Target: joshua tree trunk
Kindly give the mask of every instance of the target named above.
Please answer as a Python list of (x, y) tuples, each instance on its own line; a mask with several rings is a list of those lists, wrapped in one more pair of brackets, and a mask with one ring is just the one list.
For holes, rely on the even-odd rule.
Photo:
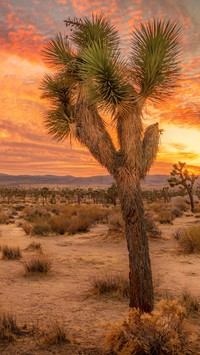
[(140, 184), (135, 181), (135, 178), (127, 174), (127, 176), (123, 176), (124, 180), (117, 181), (118, 188), (122, 211), (125, 224), (125, 228), (129, 257), (129, 266), (130, 296), (130, 307), (135, 307), (139, 308), (141, 312), (151, 312), (154, 306), (154, 302), (152, 278), (148, 242), (144, 218), (144, 211), (142, 198)]
[(188, 192), (189, 198), (190, 200), (191, 212), (194, 213), (194, 209), (195, 205), (194, 207), (194, 201), (193, 194), (189, 189)]
[[(146, 150), (142, 148), (142, 127), (140, 117), (138, 110), (127, 117), (125, 120), (121, 119), (118, 127), (121, 147), (123, 148), (118, 156), (110, 137), (102, 123), (101, 119), (97, 112), (93, 111), (88, 107), (83, 104), (80, 107), (80, 118), (77, 125), (77, 136), (80, 142), (84, 143), (101, 164), (106, 167), (116, 180), (123, 216), (125, 223), (125, 228), (129, 257), (129, 264), (130, 270), (129, 274), (130, 286), (130, 307), (137, 307), (142, 312), (152, 312), (154, 305), (153, 289), (149, 251), (144, 219), (144, 211), (140, 185), (141, 175), (145, 175), (148, 168), (142, 162), (142, 156), (145, 161), (152, 159), (153, 153), (151, 153), (149, 159), (146, 158)], [(154, 145), (157, 147), (158, 125), (152, 125), (151, 132), (148, 131), (148, 136), (144, 135), (146, 140), (152, 139), (152, 134), (156, 137)], [(154, 146), (149, 144), (148, 155), (151, 150)]]

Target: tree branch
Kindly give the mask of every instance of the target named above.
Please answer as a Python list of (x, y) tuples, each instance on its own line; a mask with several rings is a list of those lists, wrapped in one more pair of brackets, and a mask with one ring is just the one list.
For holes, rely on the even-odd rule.
[(106, 129), (102, 119), (94, 107), (89, 105), (82, 101), (77, 104), (76, 111), (76, 137), (82, 144), (88, 148), (91, 153), (97, 160), (102, 166), (106, 167), (109, 173), (113, 176), (115, 169), (115, 162), (116, 150), (109, 134)]
[(159, 139), (161, 132), (158, 126), (158, 122), (147, 127), (145, 131), (142, 143), (142, 172), (141, 177), (144, 178), (151, 167), (156, 157), (158, 151)]
[(130, 172), (136, 176), (140, 177), (141, 167), (141, 152), (142, 154), (141, 145), (143, 129), (141, 115), (141, 104), (137, 104), (130, 113), (129, 112), (126, 116), (118, 114), (117, 118), (117, 130), (118, 140), (120, 148), (121, 160), (121, 164)]

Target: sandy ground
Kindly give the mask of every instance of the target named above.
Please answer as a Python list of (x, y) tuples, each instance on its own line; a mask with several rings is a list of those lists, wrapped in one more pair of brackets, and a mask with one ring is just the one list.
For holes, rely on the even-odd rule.
[[(29, 338), (17, 341), (0, 350), (0, 354), (5, 355), (19, 354), (23, 355), (46, 354), (100, 354), (96, 349), (103, 344), (104, 335), (110, 324), (125, 317), (128, 307), (128, 300), (95, 295), (91, 295), (91, 279), (96, 276), (108, 274), (118, 274), (128, 277), (128, 259), (125, 241), (113, 241), (111, 237), (106, 237), (107, 231), (107, 225), (98, 225), (92, 228), (90, 232), (73, 236), (62, 236), (34, 237), (26, 236), (23, 230), (15, 224), (0, 225), (0, 245), (18, 246), (22, 249), (23, 257), (18, 261), (8, 261), (0, 259), (0, 308), (4, 310), (11, 310), (22, 323), (32, 323), (47, 327), (54, 321), (63, 322), (69, 336), (73, 341), (74, 345), (64, 345), (60, 347), (52, 346), (43, 348), (34, 341)], [(175, 295), (180, 294), (183, 289), (187, 289), (196, 296), (200, 296), (200, 255), (182, 255), (178, 250), (177, 242), (172, 236), (173, 232), (182, 227), (196, 222), (194, 216), (176, 218), (172, 226), (168, 225), (161, 226), (163, 238), (150, 240), (150, 250), (156, 294), (162, 292), (168, 291)], [(23, 263), (36, 253), (24, 250), (32, 240), (42, 243), (43, 252), (48, 255), (52, 261), (52, 270), (48, 276), (25, 277)]]

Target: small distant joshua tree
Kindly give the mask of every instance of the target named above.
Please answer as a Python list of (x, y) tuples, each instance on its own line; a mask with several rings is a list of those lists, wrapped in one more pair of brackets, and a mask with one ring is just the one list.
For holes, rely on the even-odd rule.
[(193, 174), (189, 174), (188, 170), (186, 168), (186, 163), (184, 162), (178, 162), (178, 164), (174, 164), (173, 167), (173, 169), (170, 174), (171, 176), (172, 177), (168, 179), (168, 181), (171, 187), (178, 186), (182, 187), (188, 194), (189, 196), (191, 208), (191, 211), (194, 212), (194, 200), (193, 196), (194, 190), (194, 185), (195, 181), (198, 177)]
[[(71, 30), (69, 36), (58, 35), (48, 43), (43, 52), (45, 61), (55, 69), (54, 75), (46, 75), (41, 86), (43, 98), (51, 99), (52, 107), (46, 118), (46, 126), (49, 132), (56, 140), (63, 140), (70, 136), (74, 136), (82, 145), (86, 146), (94, 157), (115, 179), (125, 225), (126, 236), (129, 254), (130, 306), (139, 308), (141, 312), (151, 312), (154, 306), (153, 287), (147, 236), (145, 228), (144, 213), (140, 182), (146, 175), (155, 159), (157, 153), (160, 133), (158, 123), (154, 123), (145, 129), (143, 128), (142, 114), (147, 98), (157, 103), (173, 92), (180, 69), (179, 58), (180, 28), (174, 21), (151, 20), (139, 26), (131, 35), (131, 51), (128, 59), (123, 57), (119, 45), (119, 38), (116, 28), (112, 26), (107, 18), (101, 14), (91, 18), (85, 17), (81, 19), (69, 19), (65, 21), (67, 27)], [(116, 148), (102, 116), (103, 111), (111, 113), (115, 124), (118, 141), (118, 147)]]

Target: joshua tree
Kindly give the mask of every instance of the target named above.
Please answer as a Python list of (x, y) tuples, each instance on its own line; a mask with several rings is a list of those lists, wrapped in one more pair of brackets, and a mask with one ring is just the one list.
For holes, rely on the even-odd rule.
[(178, 162), (178, 164), (174, 164), (173, 167), (173, 169), (170, 174), (171, 176), (172, 177), (168, 179), (168, 181), (171, 187), (178, 186), (178, 185), (181, 187), (188, 193), (190, 201), (191, 211), (192, 212), (194, 212), (194, 200), (193, 195), (194, 191), (194, 185), (195, 181), (198, 177), (193, 174), (189, 175), (189, 173), (187, 169), (186, 168), (186, 163), (182, 162)]
[[(175, 81), (179, 73), (179, 55), (180, 27), (172, 21), (153, 20), (139, 26), (132, 34), (130, 55), (128, 60), (123, 57), (120, 51), (118, 33), (105, 16), (101, 15), (80, 19), (68, 19), (64, 22), (71, 31), (69, 36), (65, 37), (59, 34), (47, 44), (43, 52), (45, 61), (55, 69), (54, 74), (45, 76), (41, 86), (43, 97), (51, 100), (52, 108), (46, 115), (46, 126), (49, 132), (56, 140), (63, 140), (69, 136), (74, 136), (82, 145), (86, 146), (91, 153), (101, 165), (105, 167), (114, 178), (116, 182), (124, 220), (129, 255), (130, 307), (137, 307), (143, 312), (150, 312), (154, 305), (152, 279), (147, 236), (145, 231), (144, 214), (140, 183), (149, 170), (157, 154), (160, 132), (157, 122), (144, 129), (142, 119), (143, 108), (147, 99), (158, 102), (172, 92), (175, 86)], [(118, 140), (118, 146), (115, 145), (102, 116), (106, 112), (111, 113), (115, 124)]]

